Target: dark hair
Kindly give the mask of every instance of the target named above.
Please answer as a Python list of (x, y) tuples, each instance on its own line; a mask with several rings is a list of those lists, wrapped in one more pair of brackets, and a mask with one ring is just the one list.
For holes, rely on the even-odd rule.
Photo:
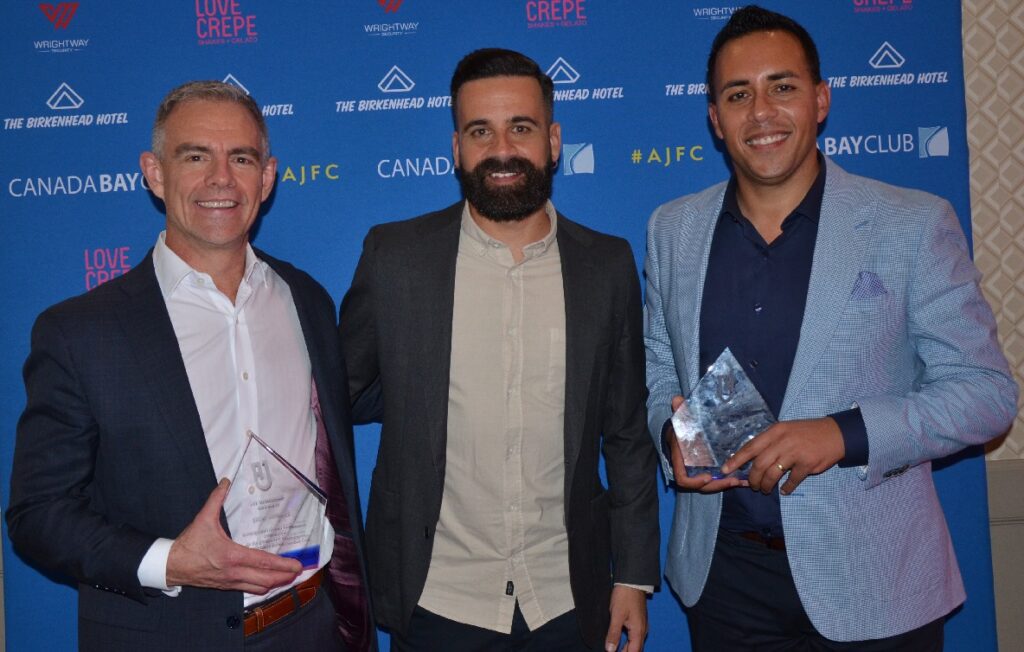
[(459, 90), (465, 83), (476, 80), (503, 76), (532, 77), (539, 83), (548, 119), (553, 119), (553, 97), (554, 89), (552, 79), (543, 72), (535, 61), (519, 52), (498, 48), (486, 48), (476, 50), (468, 54), (459, 61), (451, 79), (450, 90), (453, 118), (457, 121), (456, 107)]
[(714, 77), (717, 57), (720, 51), (728, 42), (756, 32), (773, 31), (781, 31), (788, 32), (796, 38), (802, 47), (814, 84), (821, 82), (820, 61), (816, 45), (807, 30), (794, 20), (785, 15), (770, 11), (755, 5), (749, 5), (734, 12), (730, 19), (715, 37), (708, 57), (706, 79), (708, 101), (713, 103), (715, 98)]
[(166, 121), (177, 105), (195, 101), (207, 101), (235, 103), (244, 108), (252, 115), (261, 138), (261, 157), (265, 161), (269, 158), (270, 148), (268, 133), (264, 118), (255, 100), (245, 91), (233, 85), (217, 81), (191, 81), (172, 89), (165, 97), (158, 108), (152, 131), (151, 151), (158, 157), (162, 157)]

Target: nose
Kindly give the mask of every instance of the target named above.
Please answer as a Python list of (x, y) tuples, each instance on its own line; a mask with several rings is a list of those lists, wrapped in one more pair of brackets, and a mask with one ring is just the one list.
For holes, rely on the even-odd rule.
[(233, 171), (231, 167), (229, 157), (225, 156), (214, 156), (211, 160), (209, 167), (206, 181), (208, 185), (218, 187), (232, 187), (234, 183)]
[(492, 154), (502, 160), (506, 160), (511, 156), (515, 155), (516, 151), (510, 133), (503, 131), (498, 131), (495, 136), (492, 142)]
[(751, 105), (751, 116), (754, 121), (759, 122), (763, 122), (773, 117), (776, 113), (776, 107), (772, 98), (768, 95), (764, 93), (758, 93), (754, 95)]

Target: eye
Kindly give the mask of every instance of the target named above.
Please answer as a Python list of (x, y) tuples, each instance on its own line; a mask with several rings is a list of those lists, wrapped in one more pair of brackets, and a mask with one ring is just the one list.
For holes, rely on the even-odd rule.
[(779, 93), (787, 93), (796, 89), (792, 84), (786, 83), (781, 83), (775, 87), (775, 91)]
[(521, 135), (530, 133), (532, 130), (529, 125), (525, 124), (517, 124), (512, 126), (512, 132)]
[(726, 102), (738, 102), (748, 98), (750, 94), (745, 91), (737, 91), (727, 95)]
[(238, 156), (234, 159), (237, 164), (246, 166), (255, 164), (255, 160), (250, 157), (246, 156)]
[(478, 127), (470, 131), (470, 135), (475, 138), (480, 138), (485, 136), (489, 134), (489, 130), (484, 127)]

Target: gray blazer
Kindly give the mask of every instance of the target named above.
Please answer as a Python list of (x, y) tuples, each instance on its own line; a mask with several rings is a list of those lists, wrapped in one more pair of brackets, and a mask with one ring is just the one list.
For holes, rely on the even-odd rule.
[[(351, 288), (341, 306), (340, 330), (352, 395), (357, 405), (369, 393), (380, 392), (379, 411), (369, 416), (384, 423), (369, 500), (367, 527), (371, 588), (379, 623), (403, 632), (421, 595), (427, 574), (444, 485), (449, 378), (455, 274), (462, 210), (461, 203), (409, 221), (379, 225), (369, 231)], [(564, 446), (565, 454), (565, 497), (571, 588), (582, 633), (590, 645), (599, 645), (607, 631), (611, 581), (657, 586), (659, 537), (656, 485), (656, 454), (646, 434), (640, 290), (633, 257), (626, 241), (594, 232), (559, 215), (557, 237), (562, 265), (567, 331)], [(604, 489), (598, 474), (598, 459), (603, 448), (610, 487)]]
[[(826, 184), (805, 312), (796, 356), (779, 418), (788, 420), (819, 417), (859, 405), (866, 425), (869, 445), (869, 464), (858, 468), (834, 468), (806, 479), (792, 495), (780, 497), (789, 562), (803, 604), (817, 630), (830, 639), (844, 641), (885, 637), (908, 631), (947, 614), (964, 600), (964, 591), (944, 517), (932, 481), (930, 461), (993, 438), (1009, 427), (1016, 410), (1017, 389), (997, 341), (993, 316), (978, 287), (978, 276), (952, 207), (939, 197), (854, 176), (827, 160)], [(698, 378), (698, 329), (704, 279), (713, 232), (724, 198), (725, 183), (660, 206), (649, 220), (645, 322), (650, 430), (657, 444), (674, 395), (687, 395)], [(678, 493), (670, 541), (666, 576), (688, 606), (699, 600), (709, 569), (721, 510), (721, 494)], [(671, 466), (662, 455), (664, 472), (671, 479)]]

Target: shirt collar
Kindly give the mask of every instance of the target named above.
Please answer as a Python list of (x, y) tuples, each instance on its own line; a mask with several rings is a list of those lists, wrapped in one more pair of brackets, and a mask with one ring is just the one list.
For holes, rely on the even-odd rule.
[[(495, 239), (482, 230), (470, 214), (468, 202), (464, 202), (461, 223), (462, 233), (469, 237), (469, 242), (478, 254), (482, 254), (490, 248), (497, 248), (508, 247), (505, 243)], [(544, 206), (545, 212), (549, 218), (550, 228), (548, 233), (542, 240), (526, 245), (523, 249), (526, 258), (538, 257), (547, 251), (556, 238), (557, 232), (557, 212), (549, 199)]]
[[(166, 245), (166, 231), (161, 231), (154, 246), (153, 257), (155, 272), (162, 296), (166, 300), (172, 296), (181, 284), (188, 278), (193, 275), (206, 278), (210, 278), (208, 274), (196, 270), (191, 267)], [(246, 249), (245, 269), (242, 282), (252, 284), (261, 282), (265, 284), (269, 281), (267, 264), (256, 257), (255, 252), (247, 242)]]
[[(823, 199), (826, 175), (826, 163), (820, 151), (817, 155), (819, 167), (818, 175), (802, 200), (786, 219), (787, 221), (795, 215), (800, 215), (817, 223), (820, 219), (821, 208)], [(730, 179), (726, 189), (720, 217), (728, 214), (733, 217), (739, 218), (744, 216), (738, 204), (736, 178), (734, 174)]]

